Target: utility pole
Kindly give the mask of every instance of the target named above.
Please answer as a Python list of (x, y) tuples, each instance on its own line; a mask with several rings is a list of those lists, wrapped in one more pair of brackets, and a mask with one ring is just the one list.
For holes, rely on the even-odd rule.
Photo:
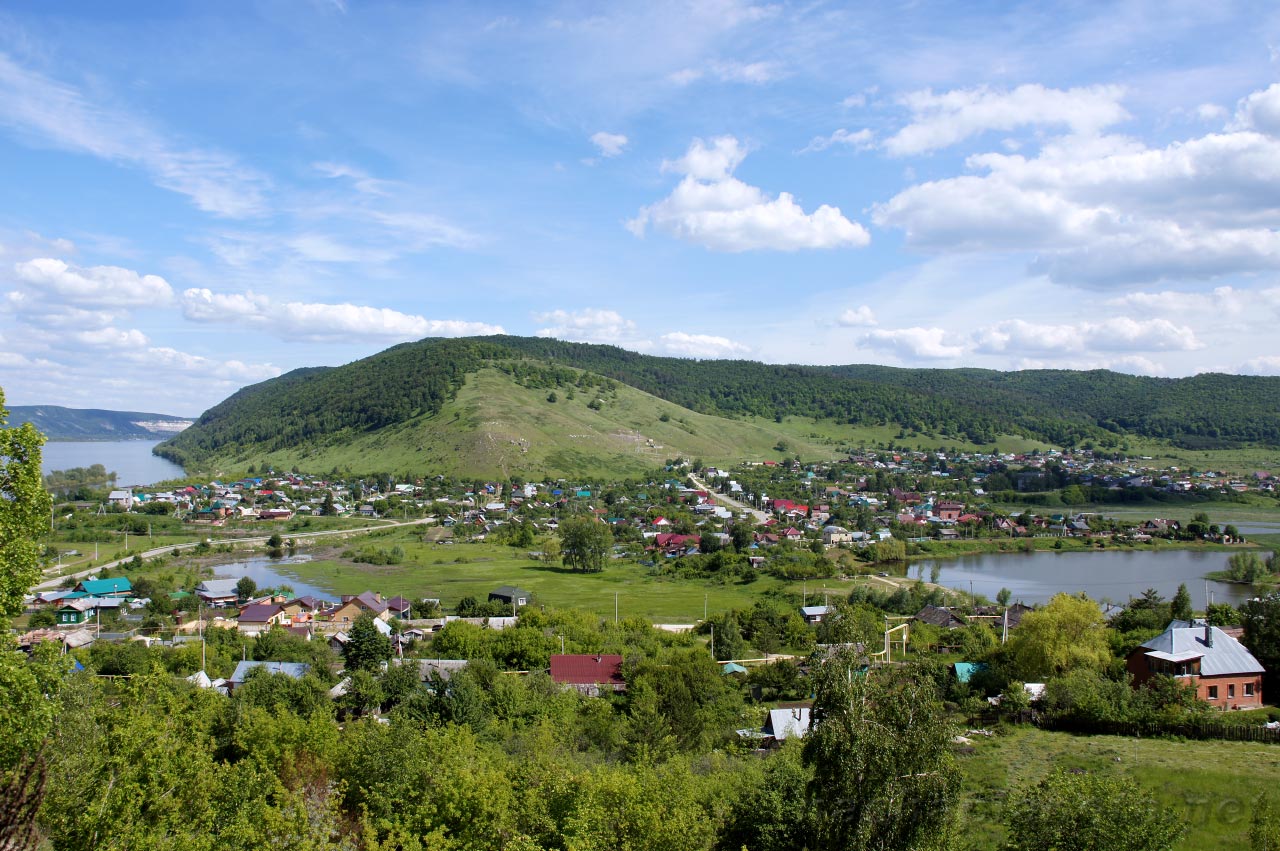
[(710, 648), (713, 659), (715, 658), (714, 631), (714, 624), (711, 625), (710, 642)]
[(615, 626), (618, 622), (618, 592), (615, 592), (615, 605), (614, 620)]

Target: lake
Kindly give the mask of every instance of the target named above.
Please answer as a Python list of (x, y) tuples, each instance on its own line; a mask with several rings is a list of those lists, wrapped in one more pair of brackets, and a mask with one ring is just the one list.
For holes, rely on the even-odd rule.
[(123, 488), (148, 485), (164, 480), (184, 478), (184, 470), (176, 464), (152, 454), (152, 448), (162, 441), (154, 440), (128, 440), (124, 441), (52, 441), (44, 444), (42, 456), (42, 473), (46, 475), (53, 470), (64, 470), (101, 464), (109, 471), (117, 473), (116, 486)]
[(1206, 584), (1215, 602), (1238, 604), (1256, 595), (1248, 586), (1209, 581), (1203, 578), (1207, 572), (1225, 569), (1230, 553), (1171, 550), (1109, 550), (1084, 553), (1059, 553), (1053, 552), (986, 554), (915, 562), (909, 567), (909, 575), (929, 580), (933, 566), (939, 567), (939, 584), (968, 592), (971, 584), (973, 593), (994, 600), (1002, 587), (1012, 591), (1012, 598), (1029, 604), (1046, 602), (1055, 594), (1061, 592), (1076, 593), (1082, 591), (1095, 600), (1107, 599), (1118, 605), (1152, 587), (1167, 599), (1171, 599), (1180, 584), (1186, 583), (1196, 609), (1203, 609), (1206, 601)]
[(214, 566), (213, 570), (216, 578), (239, 578), (248, 576), (261, 588), (278, 587), (282, 585), (289, 586), (295, 596), (310, 596), (330, 601), (337, 601), (336, 597), (328, 591), (303, 582), (288, 572), (288, 564), (308, 562), (312, 558), (308, 555), (296, 555), (277, 559), (260, 557)]

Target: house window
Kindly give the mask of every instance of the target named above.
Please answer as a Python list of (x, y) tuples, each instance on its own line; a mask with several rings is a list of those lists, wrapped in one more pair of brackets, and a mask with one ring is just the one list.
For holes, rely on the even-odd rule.
[(1231, 699), (1235, 698), (1236, 695), (1235, 684), (1230, 684), (1227, 686), (1228, 692), (1228, 698)]
[(1244, 697), (1253, 697), (1255, 693), (1254, 690), (1254, 683), (1244, 683)]
[(1207, 693), (1207, 700), (1218, 700), (1218, 686), (1214, 685), (1215, 686), (1208, 686)]

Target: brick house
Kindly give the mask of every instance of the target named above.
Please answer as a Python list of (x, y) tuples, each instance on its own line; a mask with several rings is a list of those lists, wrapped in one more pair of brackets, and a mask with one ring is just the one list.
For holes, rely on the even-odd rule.
[(1195, 687), (1198, 697), (1220, 709), (1257, 708), (1263, 706), (1262, 683), (1264, 668), (1240, 642), (1222, 629), (1199, 622), (1173, 621), (1163, 634), (1144, 643), (1131, 652), (1127, 660), (1127, 667), (1136, 688), (1157, 674), (1166, 674)]

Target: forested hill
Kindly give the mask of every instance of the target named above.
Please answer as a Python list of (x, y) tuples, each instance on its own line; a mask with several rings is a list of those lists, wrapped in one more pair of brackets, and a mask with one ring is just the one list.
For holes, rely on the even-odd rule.
[(41, 433), (54, 440), (101, 440), (152, 439), (171, 436), (191, 423), (187, 418), (164, 414), (93, 409), (75, 409), (50, 405), (16, 406), (9, 409), (9, 423), (16, 426), (30, 421)]
[(974, 369), (930, 370), (864, 366), (819, 367), (726, 360), (702, 361), (644, 355), (611, 346), (569, 343), (539, 338), (493, 337), (427, 340), (404, 344), (342, 367), (303, 369), (241, 390), (201, 416), (194, 426), (164, 444), (160, 452), (184, 464), (235, 450), (269, 451), (306, 444), (336, 445), (349, 436), (362, 435), (439, 413), (472, 374), (485, 367), (497, 368), (518, 388), (545, 388), (607, 380), (626, 385), (695, 412), (724, 417), (815, 417), (853, 425), (885, 424), (987, 444), (1000, 434), (1021, 434), (1061, 446), (1129, 433), (1165, 438), (1190, 446), (1227, 446), (1251, 441), (1280, 446), (1280, 378), (1204, 375), (1183, 379), (1156, 379), (1099, 371), (1038, 370), (1009, 373)]

